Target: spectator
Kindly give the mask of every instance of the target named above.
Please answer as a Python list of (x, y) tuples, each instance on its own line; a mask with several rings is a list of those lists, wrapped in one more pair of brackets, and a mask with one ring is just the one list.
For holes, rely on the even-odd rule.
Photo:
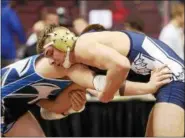
[(127, 30), (138, 32), (143, 33), (144, 31), (144, 23), (141, 19), (133, 18), (129, 18), (131, 19), (127, 19), (129, 20), (125, 22), (124, 25), (124, 29)]
[(184, 31), (183, 33), (184, 27), (184, 5), (181, 3), (175, 3), (177, 4), (173, 4), (171, 8), (171, 19), (169, 23), (163, 28), (160, 34), (159, 39), (170, 46), (183, 60), (184, 58)]
[[(34, 43), (25, 49), (23, 57), (24, 58), (37, 54), (36, 49), (36, 43), (38, 42), (36, 42)], [(44, 31), (45, 25), (46, 24), (42, 24), (44, 23), (39, 21), (38, 22), (34, 24), (33, 29), (35, 33), (36, 39), (37, 39), (40, 34), (43, 29)]]
[(84, 29), (88, 26), (88, 22), (84, 19), (82, 18), (78, 18), (73, 21), (73, 26), (74, 32), (78, 35), (80, 35)]
[(1, 5), (2, 9), (1, 14), (1, 21), (2, 25), (1, 29), (2, 33), (1, 38), (1, 64), (2, 62), (1, 67), (2, 67), (6, 66), (14, 62), (16, 58), (16, 48), (14, 38), (15, 33), (18, 37), (18, 41), (19, 39), (20, 44), (25, 44), (26, 40), (26, 36), (21, 23), (16, 13), (10, 6), (10, 1), (8, 0), (2, 0)]
[(58, 25), (59, 23), (59, 18), (57, 14), (53, 13), (48, 13), (46, 16), (46, 17), (45, 21), (46, 25), (54, 24)]
[[(47, 25), (54, 24), (58, 25), (59, 23), (59, 18), (57, 14), (53, 13), (46, 13), (45, 18), (44, 20), (41, 20), (35, 23), (35, 24), (39, 23), (40, 24)], [(39, 30), (35, 30), (33, 26), (33, 32), (29, 37), (26, 43), (27, 46), (31, 46), (35, 44), (37, 41), (37, 37), (36, 32)]]

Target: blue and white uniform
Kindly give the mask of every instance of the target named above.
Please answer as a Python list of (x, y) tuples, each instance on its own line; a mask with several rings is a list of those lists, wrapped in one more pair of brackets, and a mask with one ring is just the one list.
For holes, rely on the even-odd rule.
[(21, 60), (2, 69), (1, 70), (1, 99), (1, 109), (2, 113), (1, 117), (2, 133), (5, 133), (11, 128), (18, 118), (28, 111), (36, 103), (41, 99), (48, 99), (52, 94), (53, 93), (58, 93), (60, 92), (67, 87), (72, 83), (70, 80), (65, 80), (53, 79), (45, 78), (36, 73), (35, 68), (35, 63), (38, 58), (42, 56), (43, 55), (37, 55)]
[(154, 68), (162, 67), (160, 66), (163, 64), (167, 64), (169, 69), (171, 70), (173, 75), (172, 82), (160, 88), (156, 94), (155, 95), (157, 102), (164, 102), (173, 103), (183, 108), (184, 110), (185, 106), (185, 96), (184, 81), (185, 83), (184, 76), (185, 70), (184, 65), (184, 61), (167, 45), (161, 41), (147, 36), (144, 34), (134, 32), (126, 31), (121, 31), (124, 33), (128, 35), (130, 39), (131, 45), (129, 53), (127, 56), (131, 63), (131, 69), (135, 74), (144, 76), (148, 76)]

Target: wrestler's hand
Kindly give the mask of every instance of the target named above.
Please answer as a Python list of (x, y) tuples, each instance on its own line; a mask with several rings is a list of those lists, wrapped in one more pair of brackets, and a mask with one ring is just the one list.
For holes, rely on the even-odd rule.
[(166, 65), (164, 65), (160, 68), (158, 68), (152, 71), (151, 73), (150, 82), (149, 80), (148, 84), (151, 89), (151, 93), (155, 93), (160, 87), (171, 82), (172, 74), (172, 73)]
[(113, 101), (114, 95), (111, 95), (105, 94), (102, 92), (92, 89), (87, 89), (88, 92), (94, 96), (98, 98), (98, 100), (104, 103), (107, 103), (111, 101), (112, 99)]
[(70, 100), (71, 100), (72, 108), (73, 110), (78, 111), (81, 109), (82, 109), (86, 102), (86, 92), (81, 90), (73, 90), (75, 91), (71, 91), (69, 94)]

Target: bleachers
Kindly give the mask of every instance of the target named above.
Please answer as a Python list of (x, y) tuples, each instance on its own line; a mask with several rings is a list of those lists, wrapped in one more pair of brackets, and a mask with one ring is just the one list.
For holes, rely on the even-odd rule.
[[(74, 18), (79, 16), (79, 5), (77, 5), (77, 1), (75, 0), (70, 0), (66, 1), (60, 0), (52, 0), (54, 1), (46, 0), (48, 1), (40, 0), (25, 0), (25, 4), (23, 4), (17, 5), (16, 9), (27, 32), (30, 28), (31, 28), (35, 21), (39, 20), (40, 12), (43, 8), (43, 7), (47, 8), (48, 11), (55, 12), (57, 7), (65, 7), (67, 10), (67, 17), (68, 15), (72, 21)], [(161, 19), (160, 14), (157, 7), (157, 2), (153, 1), (141, 1), (141, 2), (137, 4), (132, 1), (123, 1), (124, 6), (129, 12), (130, 16), (137, 16), (144, 20), (145, 26), (145, 32), (150, 35), (157, 37), (161, 29)], [(115, 2), (113, 1), (106, 1), (100, 0), (98, 1), (87, 1), (87, 15), (90, 10), (95, 9), (109, 9), (114, 11), (115, 7)], [(113, 23), (117, 26), (116, 29), (122, 29), (122, 27), (123, 21), (119, 22), (115, 22)], [(51, 3), (53, 4), (48, 4)], [(87, 19), (88, 21), (88, 16)]]

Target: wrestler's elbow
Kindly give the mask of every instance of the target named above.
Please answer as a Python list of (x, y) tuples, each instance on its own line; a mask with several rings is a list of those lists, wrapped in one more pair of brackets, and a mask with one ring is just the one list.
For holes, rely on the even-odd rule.
[(124, 73), (130, 72), (129, 71), (131, 67), (129, 60), (125, 58), (125, 59), (121, 61), (116, 63), (115, 65), (116, 71)]

